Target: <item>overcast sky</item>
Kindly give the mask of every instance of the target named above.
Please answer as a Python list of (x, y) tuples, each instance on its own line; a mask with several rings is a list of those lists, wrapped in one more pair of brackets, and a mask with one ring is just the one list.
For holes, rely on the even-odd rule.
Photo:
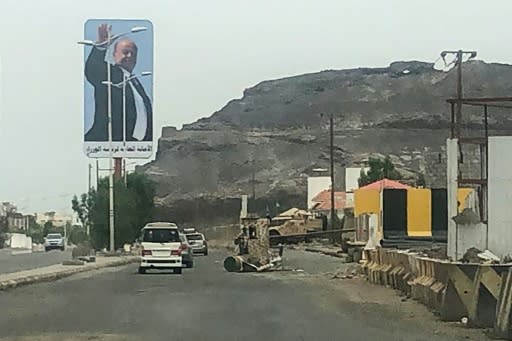
[(510, 63), (512, 59), (509, 28), (512, 6), (511, 0), (478, 1), (456, 0), (399, 0), (268, 0), (248, 1), (122, 0), (90, 0), (86, 1), (62, 0), (2, 0), (0, 4), (1, 50), (0, 191), (0, 201), (14, 201), (26, 212), (50, 210), (67, 211), (72, 194), (87, 191), (88, 160), (82, 152), (83, 110), (83, 49), (75, 42), (82, 39), (84, 23), (88, 18), (117, 18), (148, 19), (153, 22), (155, 39), (154, 97), (156, 136), (160, 136), (161, 126), (172, 125), (177, 127), (213, 113), (231, 99), (240, 97), (244, 89), (264, 80), (329, 69), (338, 69), (362, 66), (386, 66), (397, 60), (435, 61), (442, 49), (475, 49), (484, 61)]

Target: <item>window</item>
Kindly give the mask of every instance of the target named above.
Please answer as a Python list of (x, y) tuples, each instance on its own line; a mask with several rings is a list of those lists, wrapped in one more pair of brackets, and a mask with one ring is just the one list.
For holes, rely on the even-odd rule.
[(180, 242), (180, 238), (179, 233), (177, 229), (145, 229), (143, 236), (143, 242), (155, 242), (159, 243), (174, 242)]
[(186, 236), (188, 240), (201, 240), (203, 239), (201, 235), (202, 234), (187, 234)]
[(47, 237), (49, 239), (58, 239), (62, 238), (61, 234), (48, 234)]

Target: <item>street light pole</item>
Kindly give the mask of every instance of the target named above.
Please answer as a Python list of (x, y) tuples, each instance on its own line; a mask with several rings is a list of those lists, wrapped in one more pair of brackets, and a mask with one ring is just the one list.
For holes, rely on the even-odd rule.
[(126, 158), (124, 158), (123, 161), (123, 169), (124, 181), (126, 187), (127, 185), (127, 167)]
[(125, 149), (126, 151), (126, 88), (127, 78), (125, 74), (123, 74), (123, 146)]
[[(115, 221), (114, 216), (114, 194), (113, 163), (112, 165), (113, 157), (112, 128), (112, 102), (111, 63), (107, 61), (107, 83), (108, 81), (107, 90), (108, 114), (108, 127), (109, 149), (109, 223), (110, 243), (109, 248), (112, 253), (115, 249), (114, 236), (114, 225)], [(107, 39), (107, 50), (110, 45), (111, 41), (111, 33), (109, 28)]]
[(330, 126), (330, 166), (331, 188), (331, 206), (330, 210), (331, 220), (331, 230), (335, 229), (334, 228), (335, 218), (335, 203), (334, 180), (334, 125), (333, 114), (331, 113), (329, 118)]

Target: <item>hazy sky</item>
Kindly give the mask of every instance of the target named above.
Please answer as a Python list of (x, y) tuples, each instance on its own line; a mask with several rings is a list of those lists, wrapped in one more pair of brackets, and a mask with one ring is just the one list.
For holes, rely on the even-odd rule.
[(90, 0), (86, 1), (62, 0), (2, 0), (0, 4), (1, 50), (0, 191), (0, 201), (8, 200), (16, 202), (26, 212), (46, 210), (69, 210), (69, 201), (73, 193), (87, 191), (87, 169), (89, 161), (82, 152), (83, 49), (75, 42), (82, 39), (84, 23), (88, 18), (116, 18), (147, 19), (153, 21), (155, 33), (154, 103), (156, 136), (160, 137), (161, 127), (167, 125), (181, 126), (220, 109), (230, 99), (240, 97), (244, 89), (264, 80), (329, 69), (338, 69), (362, 66), (386, 66), (397, 60), (435, 61), (442, 49), (474, 49), (478, 51), (478, 59), (508, 63), (512, 61), (509, 24), (512, 8), (510, 0), (479, 1), (457, 0), (399, 0), (266, 0), (250, 1), (122, 0)]

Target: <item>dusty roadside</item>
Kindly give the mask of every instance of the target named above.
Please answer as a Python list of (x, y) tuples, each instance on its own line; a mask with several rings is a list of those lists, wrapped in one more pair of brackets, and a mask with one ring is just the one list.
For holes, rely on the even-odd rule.
[[(356, 267), (352, 264), (342, 264), (338, 258), (297, 250), (285, 250), (285, 265), (288, 271), (268, 273), (263, 274), (274, 279), (287, 282), (304, 281), (321, 291), (320, 299), (324, 301), (319, 303), (325, 307), (340, 306), (350, 304), (353, 310), (349, 313), (355, 314), (366, 321), (369, 326), (380, 326), (384, 320), (389, 327), (396, 330), (397, 340), (411, 340), (405, 336), (409, 334), (411, 325), (419, 329), (431, 330), (436, 339), (471, 340), (492, 340), (486, 334), (487, 330), (466, 328), (459, 322), (454, 323), (440, 321), (435, 314), (419, 303), (401, 296), (399, 292), (382, 286), (378, 286), (368, 283), (362, 275), (354, 275)], [(370, 311), (372, 316), (382, 316), (380, 321), (365, 318)], [(407, 324), (401, 323), (406, 320)]]

